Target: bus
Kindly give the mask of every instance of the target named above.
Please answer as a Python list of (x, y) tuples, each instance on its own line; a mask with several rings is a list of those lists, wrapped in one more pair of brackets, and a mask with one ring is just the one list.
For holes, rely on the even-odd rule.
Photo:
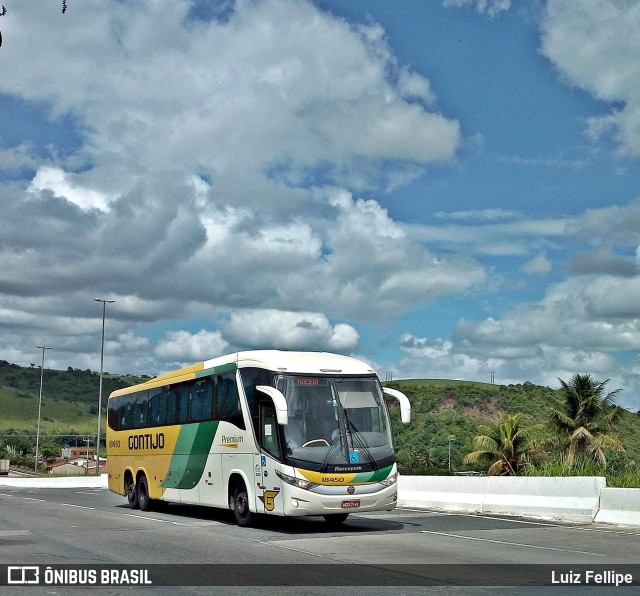
[(198, 363), (110, 394), (107, 409), (108, 486), (111, 491), (127, 497), (130, 508), (148, 510), (160, 501), (211, 506), (232, 510), (238, 526), (250, 526), (257, 514), (288, 516), (323, 516), (328, 523), (341, 524), (350, 513), (395, 509), (397, 498), (397, 472), (392, 431), (384, 394), (399, 402), (402, 423), (410, 423), (410, 402), (400, 391), (383, 387), (371, 366), (354, 358), (328, 353), (261, 350), (235, 353)]

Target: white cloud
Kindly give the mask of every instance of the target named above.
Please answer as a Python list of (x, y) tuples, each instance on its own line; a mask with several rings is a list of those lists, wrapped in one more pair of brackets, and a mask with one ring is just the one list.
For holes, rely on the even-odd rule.
[(192, 363), (216, 357), (225, 354), (229, 346), (219, 331), (210, 332), (203, 329), (194, 334), (181, 330), (168, 332), (163, 340), (159, 341), (153, 352), (159, 359), (170, 362)]
[(35, 169), (38, 163), (37, 159), (31, 154), (33, 148), (27, 143), (21, 143), (16, 146), (8, 149), (0, 148), (0, 169), (9, 172), (19, 171), (25, 169)]
[(457, 7), (470, 6), (475, 7), (478, 13), (486, 13), (492, 17), (503, 11), (509, 10), (511, 4), (511, 0), (443, 0), (443, 5), (449, 7)]
[(417, 73), (409, 71), (408, 67), (404, 66), (400, 68), (397, 85), (399, 92), (402, 97), (409, 100), (416, 99), (423, 101), (427, 105), (432, 106), (435, 102), (436, 98), (427, 79)]
[[(38, 2), (25, 0), (13, 9), (12, 16), (20, 25), (4, 55), (15, 67), (13, 76), (0, 79), (0, 90), (30, 100), (49, 102), (55, 114), (77, 113), (87, 142), (82, 152), (94, 165), (82, 176), (94, 181), (110, 178), (122, 194), (147, 171), (163, 180), (177, 174), (192, 175), (195, 166), (213, 177), (215, 191), (224, 191), (232, 181), (244, 179), (247, 187), (265, 186), (265, 173), (273, 166), (300, 173), (326, 163), (335, 181), (349, 180), (359, 169), (384, 160), (424, 163), (451, 160), (460, 141), (459, 123), (402, 98), (419, 96), (428, 104), (434, 99), (427, 80), (397, 63), (379, 25), (351, 25), (317, 9), (311, 3), (292, 0), (239, 0), (226, 21), (188, 22), (189, 1), (127, 3), (114, 9), (98, 2), (84, 2), (82, 8), (51, 25), (51, 15), (42, 10)], [(48, 52), (32, 52), (34, 40)], [(278, 200), (272, 196), (262, 196), (262, 200)]]
[(522, 269), (525, 273), (534, 274), (544, 274), (550, 272), (552, 268), (551, 262), (547, 258), (544, 251), (537, 255), (532, 259), (523, 265)]
[(640, 408), (637, 394), (640, 389), (637, 372), (640, 368), (640, 362), (627, 370), (616, 369), (614, 355), (602, 351), (576, 348), (572, 350), (563, 345), (538, 344), (534, 343), (509, 346), (497, 343), (476, 351), (468, 341), (421, 338), (407, 333), (400, 338), (399, 347), (402, 355), (396, 364), (378, 366), (379, 370), (391, 371), (394, 379), (409, 378), (449, 378), (488, 383), (492, 381), (499, 385), (520, 384), (526, 381), (559, 389), (559, 378), (567, 380), (576, 373), (591, 374), (600, 380), (610, 379), (609, 389), (619, 388), (623, 390), (618, 399), (618, 403), (635, 411)]
[(524, 304), (505, 312), (499, 320), (489, 318), (479, 323), (463, 320), (459, 321), (456, 328), (456, 337), (478, 351), (490, 346), (525, 346), (544, 344), (566, 348), (570, 350), (585, 350), (609, 352), (620, 350), (640, 350), (640, 306), (632, 297), (640, 291), (640, 277), (628, 279), (602, 275), (597, 277), (576, 277), (550, 287), (542, 300), (536, 303)]
[[(114, 8), (92, 0), (51, 24), (52, 15), (33, 0), (24, 0), (12, 10), (12, 20), (19, 25), (3, 55), (13, 66), (11, 76), (0, 78), (0, 91), (45, 107), (44, 117), (55, 119), (72, 112), (81, 144), (73, 158), (40, 165), (23, 193), (8, 194), (0, 229), (6, 295), (67, 295), (66, 315), (78, 309), (74, 299), (88, 288), (120, 298), (115, 312), (124, 319), (147, 321), (205, 311), (228, 312), (248, 308), (319, 312), (331, 317), (375, 318), (394, 314), (477, 282), (485, 275), (478, 263), (465, 259), (438, 259), (406, 235), (376, 200), (358, 200), (345, 190), (308, 183), (319, 169), (327, 180), (381, 187), (413, 179), (425, 164), (451, 160), (460, 142), (459, 124), (434, 110), (435, 97), (427, 79), (397, 61), (379, 24), (352, 25), (300, 0), (239, 0), (223, 20), (189, 21), (190, 1), (126, 3)], [(35, 41), (48, 52), (34, 51)]]
[(332, 325), (324, 315), (317, 313), (285, 312), (273, 310), (239, 312), (232, 314), (229, 321), (221, 325), (223, 336), (233, 344), (253, 349), (270, 348), (301, 350), (325, 350), (344, 353), (350, 353), (357, 345), (360, 336), (352, 326), (341, 323)]
[(441, 338), (433, 339), (416, 337), (406, 332), (401, 338), (399, 346), (402, 355), (397, 364), (392, 367), (394, 378), (434, 378), (473, 379), (479, 376), (488, 378), (492, 363), (488, 361), (456, 351), (452, 342)]
[[(421, 224), (402, 224), (402, 228), (411, 239), (418, 240), (427, 244), (434, 249), (440, 249), (474, 255), (528, 256), (537, 251), (553, 245), (567, 236), (576, 224), (577, 218), (560, 218), (525, 219), (517, 213), (500, 210), (456, 212), (449, 214), (440, 212), (436, 214), (437, 219), (469, 220), (469, 223)], [(506, 221), (493, 223), (501, 219)]]
[(448, 219), (455, 220), (488, 221), (503, 220), (510, 219), (510, 220), (522, 218), (522, 214), (513, 210), (507, 210), (499, 208), (493, 208), (495, 209), (472, 210), (452, 212), (440, 212), (434, 213), (434, 217), (446, 220)]
[(640, 37), (636, 34), (640, 27), (640, 3), (633, 1), (605, 0), (584, 0), (578, 3), (561, 0), (548, 0), (542, 21), (542, 51), (558, 68), (569, 83), (587, 91), (597, 98), (615, 105), (608, 114), (589, 119), (587, 132), (594, 139), (608, 132), (613, 132), (621, 152), (636, 156), (640, 155), (640, 62), (637, 58), (640, 52)]
[(32, 193), (36, 194), (44, 191), (49, 191), (56, 197), (63, 197), (76, 205), (82, 209), (86, 210), (94, 208), (102, 210), (106, 210), (109, 204), (114, 197), (74, 183), (73, 180), (76, 176), (65, 172), (61, 169), (57, 167), (47, 166), (41, 166), (37, 171), (27, 190)]

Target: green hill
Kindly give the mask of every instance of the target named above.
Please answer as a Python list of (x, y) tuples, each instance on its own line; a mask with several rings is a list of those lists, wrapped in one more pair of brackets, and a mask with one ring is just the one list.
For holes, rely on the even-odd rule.
[[(404, 426), (399, 419), (399, 409), (394, 401), (388, 402), (391, 409), (400, 469), (407, 474), (449, 474), (449, 447), (452, 473), (475, 469), (463, 463), (464, 456), (472, 451), (472, 440), (478, 433), (478, 425), (496, 420), (507, 414), (525, 413), (530, 424), (548, 423), (551, 402), (557, 394), (557, 390), (528, 383), (509, 386), (447, 380), (412, 379), (384, 384), (404, 392), (412, 403), (412, 422)], [(640, 468), (640, 415), (621, 409), (621, 420), (608, 434), (618, 439), (625, 448), (625, 453), (607, 452), (608, 467), (614, 470), (633, 467), (635, 461)]]
[[(99, 386), (99, 373), (69, 368), (65, 371), (44, 369), (40, 431), (42, 436), (66, 434), (70, 435), (81, 434), (95, 435), (97, 428), (97, 421)], [(16, 440), (10, 440), (6, 437), (18, 435), (24, 439), (23, 443), (29, 445), (33, 440), (37, 428), (38, 410), (38, 400), (40, 388), (40, 367), (23, 367), (0, 360), (0, 446), (4, 443), (16, 444)], [(103, 377), (103, 415), (106, 410), (106, 403), (109, 393), (117, 389), (140, 382), (140, 378), (129, 376), (117, 376), (106, 373)]]

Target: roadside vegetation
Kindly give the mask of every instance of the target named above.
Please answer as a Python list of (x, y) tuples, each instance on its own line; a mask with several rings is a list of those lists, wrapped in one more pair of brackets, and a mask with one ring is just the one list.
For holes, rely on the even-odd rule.
[[(94, 448), (97, 429), (99, 374), (90, 370), (80, 370), (69, 367), (66, 371), (44, 369), (40, 430), (39, 454), (45, 459), (60, 456), (63, 445), (78, 446), (89, 445)], [(0, 459), (10, 459), (13, 465), (33, 469), (36, 442), (40, 380), (40, 367), (34, 364), (27, 368), (0, 360)], [(103, 426), (104, 430), (107, 397), (112, 391), (142, 381), (139, 377), (114, 375), (103, 373)]]
[(600, 382), (587, 375), (575, 375), (568, 381), (560, 380), (561, 389), (556, 390), (527, 383), (507, 386), (439, 380), (412, 380), (387, 383), (406, 393), (412, 404), (412, 423), (407, 426), (402, 425), (393, 403), (389, 402), (393, 418), (399, 467), (402, 473), (415, 475), (466, 473), (542, 476), (605, 476), (610, 487), (640, 487), (640, 412), (634, 413), (615, 405), (618, 390), (607, 391), (607, 381)]

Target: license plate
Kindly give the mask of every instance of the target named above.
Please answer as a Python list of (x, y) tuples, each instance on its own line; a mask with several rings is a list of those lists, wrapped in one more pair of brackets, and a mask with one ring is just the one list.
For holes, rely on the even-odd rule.
[(360, 502), (359, 498), (354, 500), (346, 500), (342, 501), (342, 508), (356, 508), (360, 507)]

